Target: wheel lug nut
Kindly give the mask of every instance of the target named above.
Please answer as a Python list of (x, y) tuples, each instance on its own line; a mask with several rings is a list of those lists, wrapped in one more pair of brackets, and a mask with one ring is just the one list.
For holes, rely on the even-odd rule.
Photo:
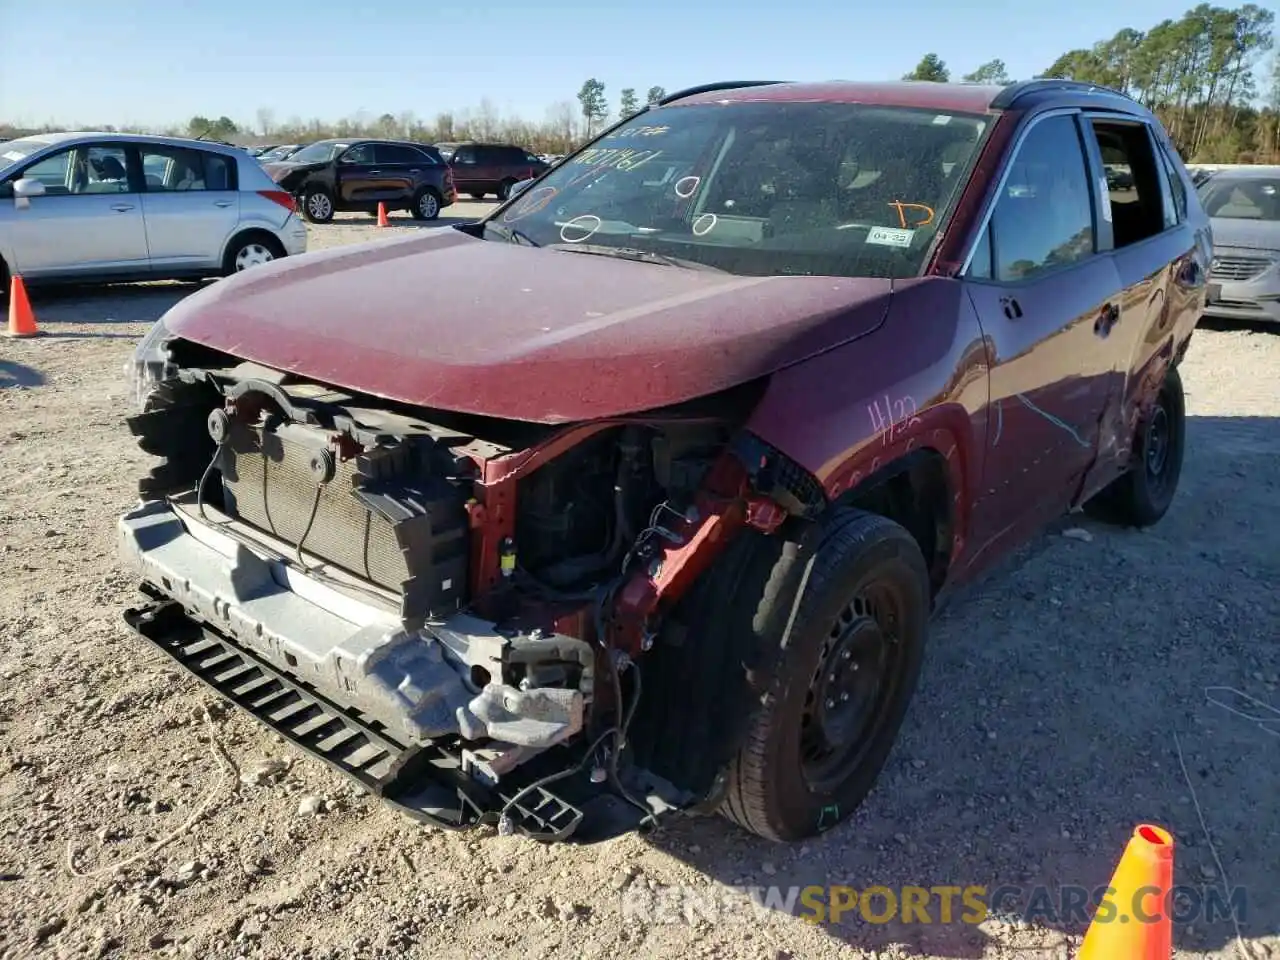
[(842, 693), (840, 698), (841, 702), (845, 702), (849, 700), (849, 693)]
[(829, 698), (824, 705), (828, 708), (833, 708), (835, 705), (835, 701)]
[(841, 657), (845, 660), (851, 660), (851, 651), (844, 651)]

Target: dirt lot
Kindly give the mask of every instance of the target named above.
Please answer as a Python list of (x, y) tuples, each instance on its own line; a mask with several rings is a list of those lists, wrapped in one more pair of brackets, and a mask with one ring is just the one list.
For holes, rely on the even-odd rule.
[[(126, 631), (119, 611), (134, 600), (133, 582), (115, 563), (113, 527), (143, 463), (123, 429), (124, 363), (137, 336), (191, 287), (158, 285), (39, 294), (34, 300), (45, 338), (0, 343), (0, 888), (0, 956), (503, 957), (1065, 957), (1083, 929), (1078, 919), (1019, 915), (1036, 888), (1103, 885), (1135, 822), (1158, 821), (1177, 836), (1177, 882), (1226, 902), (1225, 886), (1244, 889), (1243, 956), (1280, 956), (1280, 510), (1280, 332), (1202, 329), (1186, 363), (1191, 445), (1179, 499), (1167, 520), (1147, 533), (1116, 531), (1071, 517), (949, 607), (936, 622), (923, 680), (898, 748), (872, 797), (848, 824), (803, 847), (762, 843), (716, 818), (670, 822), (658, 835), (548, 848), (518, 838), (433, 832), (400, 819), (236, 714), (200, 708), (209, 698)], [(854, 909), (837, 924), (815, 925), (778, 907), (713, 911), (715, 885), (1012, 886), (1022, 891), (983, 923), (867, 923)], [(1179, 923), (1177, 957), (1236, 956), (1237, 931), (1228, 917)], [(635, 916), (670, 883), (695, 889), (691, 920), (667, 913)], [(313, 231), (312, 247), (381, 236), (357, 216)], [(144, 853), (203, 809), (206, 815), (151, 857)]]

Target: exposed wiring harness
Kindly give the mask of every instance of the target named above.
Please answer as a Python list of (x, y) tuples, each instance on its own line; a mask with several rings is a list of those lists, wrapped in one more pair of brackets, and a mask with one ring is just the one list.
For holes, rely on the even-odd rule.
[(622, 798), (645, 814), (641, 826), (647, 821), (657, 827), (657, 814), (650, 806), (634, 796), (622, 782), (618, 769), (621, 754), (627, 743), (627, 733), (637, 711), (642, 689), (639, 668), (624, 654), (616, 650), (609, 642), (604, 613), (616, 591), (624, 581), (624, 577), (620, 575), (604, 587), (597, 596), (594, 613), (596, 639), (608, 658), (614, 693), (615, 709), (623, 711), (623, 701), (621, 675), (623, 669), (631, 668), (634, 693), (622, 716), (621, 723), (610, 729), (614, 734), (614, 743), (609, 755), (607, 774), (610, 783)]
[(207, 522), (211, 522), (206, 514), (205, 507), (204, 490), (222, 453), (227, 441), (216, 444), (214, 453), (202, 474), (196, 488), (196, 506), (201, 519)]

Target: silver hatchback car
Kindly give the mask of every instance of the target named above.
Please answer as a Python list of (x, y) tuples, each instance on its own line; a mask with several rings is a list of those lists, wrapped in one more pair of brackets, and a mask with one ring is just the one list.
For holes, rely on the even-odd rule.
[(191, 139), (107, 133), (53, 133), (12, 140), (0, 146), (0, 297), (7, 293), (9, 274), (20, 274), (28, 283), (177, 279), (227, 275), (280, 257), (304, 253), (307, 245), (306, 226), (296, 214), (293, 197), (276, 186), (254, 158), (238, 148)]
[(1224, 169), (1211, 173), (1197, 188), (1202, 205), (1211, 218), (1214, 245), (1205, 310), (1205, 316), (1237, 320), (1248, 320), (1280, 324), (1280, 166), (1250, 166)]

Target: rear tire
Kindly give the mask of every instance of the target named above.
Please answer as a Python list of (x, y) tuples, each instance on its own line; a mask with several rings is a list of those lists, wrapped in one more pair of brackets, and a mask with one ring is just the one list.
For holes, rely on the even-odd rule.
[(412, 216), (416, 219), (426, 221), (438, 219), (441, 209), (441, 198), (433, 189), (428, 187), (421, 190), (415, 195), (411, 209)]
[(331, 221), (335, 212), (333, 199), (327, 191), (322, 188), (310, 188), (304, 194), (302, 206), (303, 216), (311, 223), (327, 223)]
[(271, 235), (261, 232), (248, 232), (235, 237), (229, 245), (224, 258), (222, 272), (225, 277), (285, 256), (285, 252), (279, 241)]
[(502, 181), (499, 185), (497, 195), (499, 202), (505, 202), (510, 196), (511, 189), (517, 181), (513, 179), (508, 179)]
[(482, 193), (470, 193), (469, 195), (473, 200), (478, 201), (482, 201), (486, 195)]
[(1136, 434), (1131, 468), (1083, 505), (1085, 513), (1104, 522), (1122, 526), (1145, 527), (1153, 525), (1163, 518), (1176, 494), (1184, 457), (1186, 420), (1184, 391), (1178, 368), (1170, 367), (1152, 408), (1140, 424)]
[[(875, 783), (896, 739), (918, 678), (927, 634), (930, 594), (927, 568), (917, 543), (903, 527), (881, 516), (839, 507), (829, 518), (799, 602), (786, 648), (782, 651), (773, 681), (729, 770), (721, 814), (765, 839), (799, 841), (830, 829), (852, 814)], [(778, 597), (789, 605), (794, 598)]]

